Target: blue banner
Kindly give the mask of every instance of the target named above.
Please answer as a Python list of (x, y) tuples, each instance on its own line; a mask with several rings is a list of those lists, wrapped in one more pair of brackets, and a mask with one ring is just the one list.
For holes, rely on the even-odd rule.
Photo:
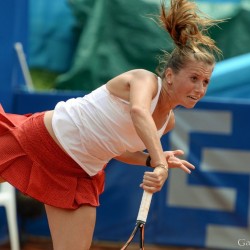
[[(209, 100), (201, 102), (194, 110), (176, 109), (176, 126), (169, 136), (165, 136), (162, 141), (166, 150), (181, 149), (185, 150), (185, 158), (196, 166), (196, 170), (189, 175), (177, 169), (171, 170), (168, 181), (161, 192), (154, 195), (148, 221), (146, 225), (146, 239), (147, 243), (166, 245), (209, 247), (228, 249), (241, 249), (244, 244), (249, 246), (250, 236), (249, 178), (250, 170), (249, 164), (250, 160), (250, 135), (249, 131), (250, 123), (250, 103), (230, 102), (221, 102)], [(97, 227), (95, 237), (100, 240), (126, 240), (133, 227), (137, 214), (142, 193), (139, 187), (144, 169), (140, 167), (129, 167), (113, 161), (108, 168), (106, 192), (102, 196), (102, 205), (99, 209)]]
[(19, 42), (23, 45), (25, 52), (27, 46), (28, 20), (27, 16), (28, 10), (28, 0), (6, 0), (4, 1), (0, 1), (0, 32), (1, 36), (0, 57), (0, 67), (1, 71), (0, 78), (0, 103), (4, 106), (5, 110), (10, 111), (12, 108), (12, 102), (13, 88), (19, 87), (24, 85), (24, 81), (19, 62), (17, 54), (14, 47), (15, 43)]
[[(219, 249), (248, 249), (250, 240), (250, 169), (249, 165), (250, 159), (250, 102), (231, 99), (224, 101), (207, 97), (191, 110), (179, 108), (175, 109), (176, 119), (176, 127), (172, 132), (162, 138), (162, 143), (165, 150), (183, 149), (185, 153), (185, 158), (197, 167), (190, 175), (178, 169), (170, 169), (169, 177), (161, 192), (154, 194), (146, 226), (146, 243), (179, 246), (205, 247)], [(133, 229), (136, 219), (143, 191), (139, 186), (142, 181), (144, 170), (152, 170), (146, 167), (128, 165), (112, 160), (106, 170), (106, 186), (105, 191), (101, 196), (101, 205), (97, 210), (97, 222), (93, 240), (125, 242)], [(53, 107), (57, 99), (69, 99), (70, 94), (52, 94), (48, 95), (44, 93), (30, 94), (21, 92), (15, 95), (15, 112), (22, 113), (33, 111), (34, 102), (40, 110)], [(49, 230), (45, 215), (40, 218), (27, 220), (25, 230), (28, 234), (49, 236)], [(2, 239), (6, 236), (1, 233), (6, 227), (6, 223), (1, 223), (0, 233)]]

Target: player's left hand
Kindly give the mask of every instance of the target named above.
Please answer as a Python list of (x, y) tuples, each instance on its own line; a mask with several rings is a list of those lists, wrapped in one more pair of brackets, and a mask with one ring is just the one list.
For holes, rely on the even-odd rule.
[(166, 157), (169, 169), (170, 168), (179, 168), (186, 172), (190, 174), (191, 172), (191, 170), (195, 169), (195, 166), (189, 162), (185, 160), (180, 159), (176, 156), (180, 156), (184, 155), (184, 151), (180, 150), (175, 150), (173, 151), (165, 151), (164, 153)]

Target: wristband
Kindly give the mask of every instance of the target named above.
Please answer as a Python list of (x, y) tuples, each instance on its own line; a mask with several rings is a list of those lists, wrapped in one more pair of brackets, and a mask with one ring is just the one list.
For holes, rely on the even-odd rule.
[(168, 173), (168, 166), (163, 164), (160, 164), (155, 167), (155, 168), (159, 167), (165, 169)]
[(152, 167), (151, 164), (151, 159), (150, 155), (149, 155), (146, 160), (146, 166), (151, 167)]

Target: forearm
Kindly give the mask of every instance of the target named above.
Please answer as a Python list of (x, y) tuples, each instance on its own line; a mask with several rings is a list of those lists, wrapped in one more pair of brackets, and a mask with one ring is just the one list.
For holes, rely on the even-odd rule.
[(142, 151), (132, 152), (128, 152), (128, 151), (123, 154), (114, 158), (117, 160), (128, 164), (135, 165), (139, 165), (144, 166), (146, 165), (146, 161), (149, 154)]
[(137, 133), (141, 139), (144, 143), (151, 157), (151, 165), (154, 167), (160, 164), (168, 165), (167, 164), (167, 163), (158, 134), (157, 133), (157, 129), (155, 124), (151, 115), (148, 111), (139, 109), (131, 112), (131, 116)]

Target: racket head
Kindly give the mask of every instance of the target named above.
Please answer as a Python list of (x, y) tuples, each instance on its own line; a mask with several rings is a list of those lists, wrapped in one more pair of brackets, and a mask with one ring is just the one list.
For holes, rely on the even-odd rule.
[(127, 248), (134, 238), (138, 230), (140, 231), (140, 249), (144, 249), (144, 229), (145, 223), (140, 221), (137, 221), (135, 226), (128, 240), (127, 241), (120, 250), (124, 250), (127, 249)]

